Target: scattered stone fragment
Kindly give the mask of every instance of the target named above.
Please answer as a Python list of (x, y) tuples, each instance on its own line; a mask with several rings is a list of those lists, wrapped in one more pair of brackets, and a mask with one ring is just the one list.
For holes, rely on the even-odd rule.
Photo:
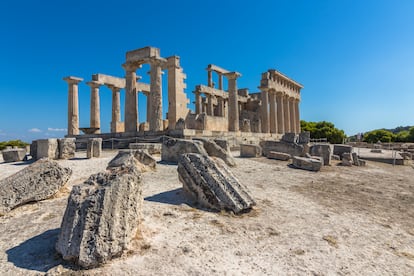
[(57, 162), (46, 159), (41, 159), (20, 171), (0, 181), (0, 214), (6, 213), (18, 206), (30, 202), (43, 200), (48, 198), (57, 193), (59, 189), (65, 185), (69, 179), (72, 173), (71, 169), (61, 167)]
[(292, 156), (304, 156), (308, 149), (306, 144), (301, 144), (301, 145), (294, 143), (289, 143), (282, 141), (278, 142), (280, 141), (265, 140), (267, 141), (262, 141), (258, 144), (261, 146), (263, 153), (264, 156), (267, 156), (270, 150), (271, 151), (280, 152), (289, 154)]
[(89, 138), (87, 144), (87, 158), (89, 159), (95, 157), (99, 158), (101, 156), (102, 150), (102, 138)]
[(130, 149), (135, 149), (144, 150), (148, 151), (149, 154), (160, 154), (161, 152), (162, 144), (160, 143), (130, 143), (129, 146)]
[(228, 152), (230, 152), (230, 148), (229, 141), (225, 139), (214, 139), (214, 142), (223, 149)]
[(24, 160), (24, 159), (26, 155), (26, 149), (22, 148), (18, 148), (16, 149), (6, 149), (2, 151), (2, 154), (4, 162), (15, 162)]
[(302, 157), (294, 156), (292, 161), (293, 161), (292, 165), (297, 168), (312, 171), (318, 171), (320, 170), (322, 166), (322, 162), (319, 160), (311, 158)]
[(223, 160), (227, 165), (232, 167), (236, 166), (236, 163), (231, 153), (223, 149), (223, 148), (216, 144), (214, 140), (211, 140), (203, 138), (194, 138), (193, 140), (201, 141), (203, 144), (203, 146), (209, 156), (217, 157)]
[[(156, 160), (144, 150), (125, 150), (123, 151), (119, 151), (117, 155), (108, 163), (108, 165), (107, 169), (136, 165), (136, 161), (137, 161), (141, 164), (151, 169), (155, 169), (156, 165)], [(143, 166), (139, 166), (140, 171), (148, 171)]]
[(57, 139), (39, 139), (41, 140), (37, 140), (37, 151), (36, 158), (38, 159), (45, 158), (54, 159), (58, 159), (59, 157), (59, 152), (58, 143)]
[(352, 153), (344, 152), (342, 156), (342, 160), (341, 165), (346, 166), (352, 166), (353, 162)]
[(215, 210), (224, 210), (231, 211), (237, 214), (251, 210), (255, 203), (249, 194), (247, 188), (242, 185), (226, 166), (224, 162), (220, 159), (213, 160), (212, 158), (205, 155), (197, 154), (182, 154), (180, 158), (177, 169), (180, 181), (183, 183), (183, 189), (203, 206)]
[(286, 133), (282, 136), (281, 140), (284, 142), (289, 143), (296, 143), (297, 141), (298, 135), (295, 134), (297, 133)]
[(73, 158), (75, 157), (76, 147), (76, 143), (75, 145), (76, 139), (77, 138), (61, 138), (63, 139), (58, 139), (59, 153), (59, 159), (68, 159)]
[(323, 161), (324, 165), (330, 165), (331, 161), (331, 157), (333, 152), (333, 146), (330, 144), (315, 144), (310, 147), (310, 154), (313, 156), (318, 156), (323, 157), (324, 163)]
[(262, 155), (262, 150), (260, 146), (259, 145), (249, 144), (240, 144), (240, 156), (249, 158), (252, 157), (261, 157)]
[(334, 144), (333, 147), (333, 154), (336, 155), (337, 155), (342, 159), (343, 152), (344, 153), (352, 153), (353, 149), (353, 147), (349, 145), (339, 144)]
[(299, 133), (298, 138), (298, 143), (301, 144), (306, 144), (310, 142), (310, 132), (308, 131), (303, 132)]
[(291, 155), (286, 153), (277, 152), (273, 151), (269, 151), (267, 157), (267, 158), (272, 159), (280, 160), (284, 161), (288, 161), (291, 157)]
[(103, 173), (92, 175), (83, 184), (74, 186), (71, 192), (61, 226), (61, 230), (55, 247), (65, 260), (72, 261), (85, 268), (90, 268), (98, 266), (122, 254), (125, 250), (129, 249), (132, 238), (136, 235), (142, 217), (141, 213), (143, 197), (142, 192), (141, 176), (136, 166), (129, 166)]
[(207, 153), (201, 141), (188, 140), (171, 138), (164, 141), (162, 145), (161, 158), (164, 161), (169, 162), (178, 163), (179, 157), (181, 154), (188, 153), (197, 153), (207, 155)]

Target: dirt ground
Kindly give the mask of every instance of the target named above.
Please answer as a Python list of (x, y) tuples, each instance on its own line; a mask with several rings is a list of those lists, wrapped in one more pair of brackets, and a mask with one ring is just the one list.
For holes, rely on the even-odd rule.
[[(91, 174), (105, 169), (106, 165), (116, 152), (106, 151), (101, 159), (84, 159), (84, 153), (79, 153), (76, 159), (58, 161), (62, 166), (71, 167), (74, 172), (67, 188), (51, 199), (19, 207), (0, 219), (0, 274), (11, 275), (186, 275), (414, 275), (414, 170), (412, 166), (398, 166), (369, 162), (366, 167), (325, 166), (320, 172), (311, 172), (290, 168), (286, 162), (261, 158), (243, 159), (234, 152), (238, 166), (232, 170), (249, 189), (258, 204), (252, 212), (240, 216), (206, 211), (199, 208), (183, 195), (175, 165), (157, 164), (157, 171), (143, 173), (144, 197), (143, 211), (144, 215), (141, 233), (134, 242), (136, 247), (123, 256), (99, 268), (83, 271), (75, 266), (61, 260), (54, 248), (69, 192), (72, 185), (81, 183)], [(28, 165), (19, 163), (0, 163), (0, 180)]]

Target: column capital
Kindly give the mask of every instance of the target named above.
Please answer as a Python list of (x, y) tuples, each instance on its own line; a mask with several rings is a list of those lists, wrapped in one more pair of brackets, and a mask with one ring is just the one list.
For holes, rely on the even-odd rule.
[(163, 58), (152, 57), (147, 59), (148, 63), (152, 66), (154, 65), (157, 66), (162, 66), (167, 63), (167, 60)]
[(138, 69), (142, 67), (142, 65), (140, 64), (138, 64), (134, 62), (129, 62), (122, 64), (123, 69), (129, 72), (131, 71), (135, 72)]
[(112, 85), (105, 85), (114, 92), (118, 92), (123, 88), (119, 87)]
[(237, 72), (228, 72), (230, 73), (225, 73), (224, 76), (225, 76), (229, 79), (238, 79), (236, 78), (241, 77), (241, 74)]
[(98, 88), (103, 85), (103, 83), (95, 81), (90, 81), (85, 83), (92, 88)]
[(63, 80), (65, 81), (69, 84), (77, 84), (82, 81), (83, 81), (83, 78), (80, 78), (72, 76), (66, 76), (68, 77), (64, 77)]
[(280, 96), (284, 96), (284, 92), (280, 91), (276, 91), (276, 95), (280, 97)]

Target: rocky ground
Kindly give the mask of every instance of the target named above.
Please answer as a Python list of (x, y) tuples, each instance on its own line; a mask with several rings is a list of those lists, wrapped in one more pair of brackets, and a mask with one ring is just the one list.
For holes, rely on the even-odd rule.
[[(177, 166), (158, 163), (156, 172), (147, 172), (143, 174), (144, 196), (144, 216), (143, 227), (134, 242), (134, 249), (103, 267), (84, 271), (61, 260), (54, 247), (71, 186), (82, 182), (91, 174), (103, 170), (116, 151), (104, 151), (104, 157), (97, 159), (85, 159), (85, 153), (77, 153), (77, 159), (57, 161), (62, 165), (73, 169), (73, 174), (67, 186), (51, 199), (19, 207), (0, 219), (0, 273), (7, 275), (56, 275), (60, 274), (73, 275), (284, 275), (289, 274), (312, 275), (386, 275), (414, 275), (414, 170), (412, 166), (393, 166), (369, 161), (367, 167), (342, 167), (335, 164), (315, 173), (291, 168), (287, 162), (262, 158), (242, 159), (234, 152), (238, 166), (231, 169), (250, 190), (257, 203), (256, 209), (239, 217), (224, 213), (214, 213), (200, 209), (183, 195), (177, 173)], [(0, 163), (0, 180), (28, 165), (23, 163)]]

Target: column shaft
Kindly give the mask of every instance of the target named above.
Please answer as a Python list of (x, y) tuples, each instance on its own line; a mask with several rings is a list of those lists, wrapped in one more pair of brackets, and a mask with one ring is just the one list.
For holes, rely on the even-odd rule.
[(218, 82), (219, 80), (218, 88), (219, 90), (223, 90), (223, 75), (219, 73), (218, 74)]
[(78, 96), (78, 83), (84, 80), (80, 78), (70, 77), (66, 77), (62, 79), (65, 80), (68, 84), (68, 135), (79, 135), (79, 117)]
[(90, 128), (94, 128), (98, 129), (94, 132), (96, 133), (100, 133), (101, 132), (100, 127), (100, 106), (99, 91), (100, 83), (93, 81), (86, 83), (90, 86), (91, 90), (90, 111)]
[(197, 93), (196, 91), (195, 95), (196, 94), (195, 100), (196, 100), (195, 104), (196, 110), (196, 114), (198, 114), (202, 113), (202, 100), (201, 93)]
[(114, 133), (118, 132), (118, 127), (120, 123), (120, 88), (115, 87), (111, 87), (112, 93), (112, 115), (111, 128), (111, 132)]
[(285, 133), (284, 120), (284, 111), (283, 98), (283, 94), (279, 92), (279, 93), (276, 94), (277, 110), (277, 124), (278, 128), (277, 129), (277, 133), (281, 134)]
[(286, 94), (283, 98), (284, 110), (284, 123), (285, 133), (291, 132), (290, 119), (290, 115), (289, 104), (288, 97)]
[(293, 98), (289, 98), (288, 100), (289, 104), (290, 116), (290, 126), (291, 132), (296, 132), (296, 121), (295, 106), (293, 100), (294, 100)]
[(277, 133), (277, 126), (276, 107), (276, 96), (274, 92), (273, 90), (273, 92), (269, 94), (270, 108), (270, 132), (273, 133)]
[(213, 96), (211, 95), (207, 95), (207, 115), (212, 116), (214, 116), (214, 111), (213, 100)]
[(263, 133), (268, 133), (269, 131), (269, 110), (268, 104), (269, 106), (268, 91), (266, 90), (262, 90), (261, 93), (261, 99), (262, 103), (261, 108), (261, 128)]
[(130, 67), (126, 69), (126, 75), (125, 98), (125, 109), (124, 114), (125, 118), (124, 120), (125, 128), (125, 132), (137, 132), (138, 112), (138, 106), (137, 108), (138, 101), (137, 97), (136, 78), (136, 67)]
[(158, 61), (153, 61), (149, 64), (151, 65), (150, 74), (150, 96), (151, 112), (149, 120), (149, 131), (163, 131), (162, 110), (162, 77), (161, 66)]
[(209, 87), (213, 87), (212, 75), (212, 71), (210, 70), (208, 70), (208, 85)]
[(296, 119), (296, 132), (299, 133), (301, 132), (300, 124), (300, 120), (299, 103), (299, 99), (296, 99), (295, 102)]
[(229, 97), (228, 102), (229, 100), (228, 109), (228, 127), (229, 131), (233, 131), (235, 132), (239, 131), (239, 122), (238, 101), (237, 85), (237, 81), (236, 79), (241, 75), (235, 72), (232, 72), (227, 75), (228, 79), (228, 84), (229, 90), (228, 88)]

